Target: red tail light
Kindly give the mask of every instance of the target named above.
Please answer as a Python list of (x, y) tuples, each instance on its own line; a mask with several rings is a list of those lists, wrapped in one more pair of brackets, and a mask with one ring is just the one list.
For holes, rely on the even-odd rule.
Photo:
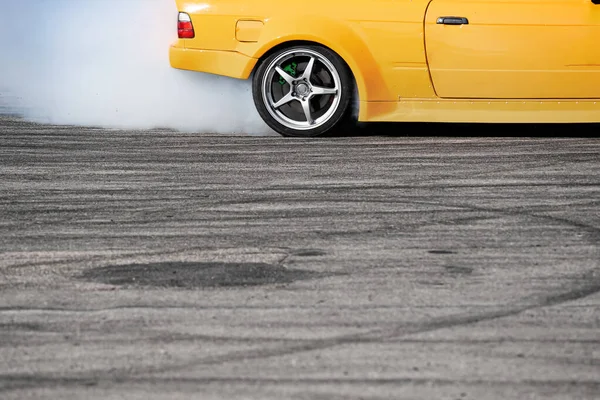
[(191, 17), (186, 13), (180, 12), (178, 16), (178, 37), (181, 39), (190, 39), (195, 37), (195, 33), (191, 19)]

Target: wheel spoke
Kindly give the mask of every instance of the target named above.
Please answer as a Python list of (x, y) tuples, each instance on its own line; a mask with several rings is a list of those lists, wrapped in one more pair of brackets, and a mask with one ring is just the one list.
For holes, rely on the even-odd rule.
[(278, 101), (272, 105), (275, 110), (286, 104), (294, 100), (291, 90), (290, 91)]
[(310, 109), (310, 102), (307, 100), (305, 100), (301, 102), (304, 113), (307, 121), (309, 125), (313, 125), (315, 122), (312, 117), (312, 113)]
[(314, 67), (315, 59), (314, 57), (311, 57), (308, 63), (306, 68), (303, 73), (302, 78), (306, 80), (308, 82), (310, 82), (310, 78)]
[(336, 88), (328, 88), (313, 86), (312, 89), (312, 94), (315, 95), (333, 95), (338, 93), (338, 89)]
[(275, 69), (280, 76), (289, 84), (292, 85), (294, 80), (294, 78), (277, 65), (275, 68)]

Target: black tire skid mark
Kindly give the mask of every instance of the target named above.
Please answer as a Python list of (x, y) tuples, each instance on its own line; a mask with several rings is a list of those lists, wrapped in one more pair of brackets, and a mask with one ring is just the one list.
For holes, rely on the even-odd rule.
[[(387, 330), (375, 330), (364, 333), (314, 341), (302, 344), (264, 351), (258, 351), (254, 354), (246, 352), (234, 353), (228, 356), (202, 360), (173, 367), (177, 369), (186, 368), (196, 365), (215, 364), (251, 358), (265, 358), (321, 349), (347, 344), (373, 342), (384, 340), (414, 333), (425, 332), (471, 324), (515, 315), (531, 309), (556, 305), (586, 297), (600, 291), (600, 279), (594, 270), (577, 278), (569, 290), (528, 299), (512, 306), (500, 307), (496, 310), (489, 312), (456, 315), (434, 320), (411, 328), (400, 326)], [(511, 210), (477, 207), (470, 205), (457, 205), (475, 211), (494, 213), (500, 213), (531, 218), (542, 218), (569, 225), (586, 230), (595, 237), (600, 235), (600, 230), (594, 226), (557, 217), (531, 214), (523, 210)], [(441, 205), (432, 202), (428, 204)]]
[[(596, 268), (585, 273), (570, 277), (573, 283), (567, 290), (523, 298), (509, 305), (499, 306), (489, 312), (489, 308), (482, 312), (457, 314), (432, 320), (418, 325), (408, 326), (401, 324), (385, 329), (376, 329), (354, 334), (336, 336), (331, 338), (310, 340), (266, 348), (244, 351), (239, 351), (215, 357), (207, 357), (184, 363), (180, 363), (170, 366), (139, 368), (134, 375), (162, 373), (189, 369), (200, 366), (218, 365), (231, 362), (270, 358), (321, 350), (347, 345), (370, 343), (380, 343), (396, 339), (404, 336), (476, 324), (482, 322), (513, 316), (530, 310), (559, 305), (566, 302), (578, 300), (600, 292), (600, 270)], [(537, 215), (523, 210), (488, 208), (462, 204), (443, 204), (432, 202), (421, 202), (433, 205), (464, 208), (474, 211), (500, 213), (510, 215), (546, 219), (583, 229), (594, 235), (600, 234), (600, 229), (592, 225), (557, 217), (542, 215)], [(114, 379), (123, 374), (115, 374)]]
[[(189, 369), (199, 366), (217, 365), (232, 362), (255, 359), (263, 359), (326, 349), (346, 345), (366, 343), (379, 343), (395, 339), (404, 336), (475, 324), (516, 315), (530, 310), (558, 305), (567, 302), (581, 299), (600, 292), (600, 270), (596, 268), (585, 273), (571, 278), (574, 283), (567, 290), (551, 293), (541, 296), (531, 296), (522, 299), (511, 305), (499, 306), (493, 310), (474, 313), (457, 314), (432, 320), (415, 326), (398, 325), (385, 329), (377, 329), (355, 334), (337, 336), (332, 338), (311, 340), (254, 350), (234, 352), (220, 356), (203, 358), (189, 362), (163, 367), (151, 367), (138, 369), (135, 375), (170, 372)], [(537, 219), (541, 218), (583, 229), (593, 236), (600, 235), (600, 229), (592, 225), (559, 217), (540, 215), (523, 210), (479, 207), (467, 204), (459, 204), (419, 201), (414, 202), (418, 203), (459, 208), (488, 213), (498, 213)], [(591, 238), (591, 244), (598, 245)], [(119, 372), (114, 377), (121, 376)]]

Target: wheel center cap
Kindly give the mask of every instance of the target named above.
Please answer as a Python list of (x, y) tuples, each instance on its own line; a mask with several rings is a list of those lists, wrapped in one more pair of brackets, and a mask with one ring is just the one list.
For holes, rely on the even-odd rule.
[(296, 91), (299, 95), (304, 96), (308, 94), (309, 90), (309, 88), (307, 84), (305, 83), (301, 83), (297, 85), (296, 90)]

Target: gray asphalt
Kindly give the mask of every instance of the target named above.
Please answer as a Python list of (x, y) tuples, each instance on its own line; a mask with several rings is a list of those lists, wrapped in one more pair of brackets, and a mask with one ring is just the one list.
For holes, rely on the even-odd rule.
[(589, 131), (559, 126), (551, 138), (524, 128), (509, 136), (478, 137), (492, 128), (453, 128), (451, 136), (432, 136), (432, 132), (448, 133), (447, 127), (414, 124), (367, 127), (349, 137), (310, 139), (195, 134), (158, 130), (142, 132), (36, 125), (2, 117), (0, 131), (0, 399), (48, 398), (53, 399), (422, 399), (599, 399), (600, 395), (600, 140), (582, 137)]

